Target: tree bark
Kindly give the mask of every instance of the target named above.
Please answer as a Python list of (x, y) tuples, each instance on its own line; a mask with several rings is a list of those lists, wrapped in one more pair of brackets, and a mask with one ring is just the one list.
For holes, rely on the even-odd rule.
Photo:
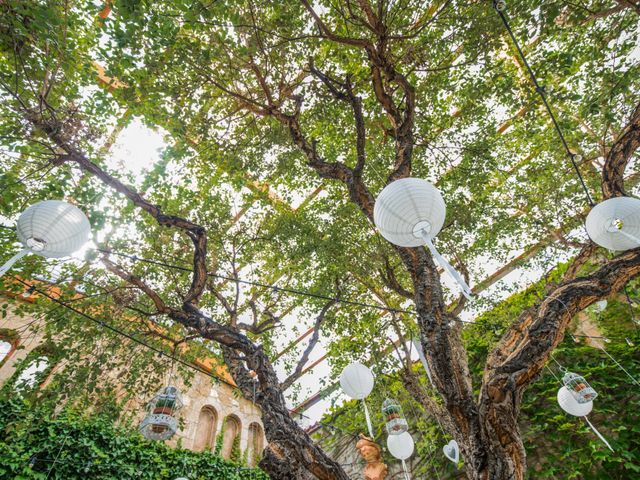
[[(59, 134), (60, 127), (45, 122), (36, 114), (27, 114), (27, 119), (46, 134), (63, 153), (54, 161), (56, 165), (73, 162), (82, 170), (93, 175), (105, 184), (125, 196), (135, 205), (154, 217), (159, 225), (173, 227), (186, 233), (194, 247), (193, 259), (194, 267), (190, 288), (180, 309), (167, 305), (155, 291), (141, 279), (115, 265), (106, 257), (102, 260), (110, 271), (143, 291), (152, 301), (160, 314), (166, 314), (175, 321), (198, 332), (201, 337), (214, 341), (221, 346), (226, 364), (234, 381), (245, 397), (253, 400), (261, 409), (261, 418), (269, 446), (268, 454), (262, 464), (277, 478), (287, 479), (308, 477), (307, 473), (321, 480), (349, 480), (341, 466), (328, 457), (290, 416), (276, 372), (266, 354), (233, 326), (220, 324), (205, 315), (197, 305), (205, 287), (208, 274), (206, 268), (207, 238), (204, 228), (184, 218), (165, 214), (160, 207), (149, 202), (140, 194), (90, 161), (83, 153), (65, 141)], [(249, 375), (250, 370), (256, 371), (256, 380)], [(332, 303), (323, 310), (323, 316)]]
[[(301, 467), (317, 478), (323, 480), (348, 480), (348, 476), (337, 463), (332, 460), (313, 442), (309, 436), (290, 416), (278, 378), (268, 358), (259, 346), (254, 347), (252, 352), (243, 349), (241, 358), (239, 351), (223, 346), (224, 359), (234, 380), (246, 398), (251, 398), (255, 390), (255, 403), (260, 406), (265, 433), (270, 445), (269, 457), (265, 462), (276, 476), (280, 478), (299, 478)], [(257, 380), (252, 378), (244, 364), (257, 373)], [(286, 462), (278, 460), (284, 456), (291, 460), (287, 468)]]

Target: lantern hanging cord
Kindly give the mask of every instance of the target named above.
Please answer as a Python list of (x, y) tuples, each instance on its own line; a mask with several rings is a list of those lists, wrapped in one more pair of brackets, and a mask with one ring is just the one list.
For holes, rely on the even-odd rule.
[(500, 17), (519, 54), (534, 85), (536, 91), (539, 95), (551, 119), (555, 129), (558, 135), (578, 177), (585, 194), (589, 206), (593, 207), (595, 204), (592, 199), (582, 175), (577, 164), (576, 159), (577, 155), (572, 153), (546, 97), (545, 88), (540, 85), (521, 48), (517, 40), (503, 11), (505, 2), (498, 0), (493, 0), (493, 6)]
[(640, 382), (625, 369), (622, 365), (605, 350), (602, 346), (598, 346), (619, 368), (630, 378), (635, 385), (640, 386)]
[[(417, 311), (406, 309), (401, 309), (389, 307), (381, 305), (350, 300), (340, 297), (333, 297), (328, 295), (318, 294), (288, 287), (281, 287), (274, 285), (270, 285), (240, 278), (235, 278), (225, 275), (208, 272), (207, 275), (211, 277), (242, 284), (249, 285), (295, 295), (331, 301), (342, 304), (357, 306), (365, 308), (370, 308), (393, 313), (402, 313), (412, 315), (417, 315)], [(145, 258), (130, 254), (109, 249), (93, 248), (92, 250), (102, 253), (111, 254), (134, 261), (160, 266), (189, 273), (193, 272), (190, 268)], [(477, 322), (452, 317), (451, 321), (473, 325)], [(502, 329), (506, 325), (493, 324), (486, 326), (495, 329)], [(579, 337), (600, 338), (605, 337), (590, 337), (586, 335), (574, 335)]]
[[(83, 312), (63, 301), (53, 296), (42, 290), (36, 288), (34, 291), (55, 303), (78, 315), (95, 323), (101, 327), (126, 338), (135, 343), (149, 349), (162, 356), (166, 357), (187, 367), (195, 370), (212, 378), (217, 381), (228, 383), (227, 381), (210, 373), (206, 370), (166, 352), (161, 349), (150, 344), (122, 330)], [(26, 286), (32, 287), (33, 286), (18, 277), (14, 276), (13, 278)]]
[[(287, 287), (281, 287), (229, 276), (208, 272), (208, 276), (232, 282), (259, 287), (271, 290), (319, 299), (333, 301), (340, 303), (398, 313), (415, 314), (413, 310), (397, 309), (375, 304), (361, 302), (309, 292)], [(93, 249), (101, 253), (111, 254), (132, 260), (182, 271), (192, 273), (191, 268), (166, 263), (154, 260), (142, 258), (134, 255), (119, 252), (108, 249), (99, 249)]]
[[(83, 312), (44, 291), (36, 288), (15, 275), (13, 279), (28, 287), (33, 289), (34, 292), (39, 294), (60, 306), (112, 332), (124, 337), (137, 344), (155, 352), (162, 357), (166, 357), (184, 366), (213, 379), (214, 381), (228, 384), (228, 381), (215, 375), (210, 372), (152, 345), (122, 330)], [(319, 422), (320, 424), (334, 429), (346, 435), (351, 435), (354, 439), (359, 437), (355, 434), (344, 430), (328, 422)], [(292, 415), (296, 414), (307, 418), (311, 418), (301, 413), (296, 413), (289, 411)]]

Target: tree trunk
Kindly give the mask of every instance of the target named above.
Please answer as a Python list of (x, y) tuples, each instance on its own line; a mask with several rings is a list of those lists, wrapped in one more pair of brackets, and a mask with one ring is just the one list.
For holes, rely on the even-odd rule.
[(272, 480), (289, 480), (293, 479), (300, 480), (312, 480), (316, 478), (296, 461), (290, 457), (276, 444), (269, 444), (265, 449), (263, 453), (263, 457), (259, 463), (259, 467), (268, 474)]
[[(315, 478), (322, 480), (350, 480), (341, 466), (326, 455), (313, 441), (310, 437), (291, 417), (277, 376), (269, 360), (260, 347), (252, 345), (252, 348), (244, 348), (241, 354), (228, 347), (222, 346), (225, 361), (234, 380), (247, 399), (255, 399), (255, 403), (261, 408), (262, 421), (269, 447), (261, 464), (274, 479)], [(245, 363), (248, 367), (256, 372), (257, 380), (251, 377)]]

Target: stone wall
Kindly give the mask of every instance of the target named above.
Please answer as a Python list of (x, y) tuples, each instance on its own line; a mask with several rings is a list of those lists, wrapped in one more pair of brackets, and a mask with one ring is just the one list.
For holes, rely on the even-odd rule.
[[(262, 427), (260, 409), (251, 401), (242, 397), (230, 383), (217, 382), (203, 373), (197, 372), (193, 378), (190, 386), (178, 385), (181, 391), (184, 406), (180, 413), (182, 429), (168, 443), (175, 446), (179, 441), (183, 448), (199, 450), (215, 450), (216, 439), (224, 428), (224, 438), (217, 439), (226, 443), (220, 450), (224, 457), (229, 455), (235, 435), (239, 434), (240, 438), (239, 444), (241, 452), (247, 452), (247, 459), (252, 466), (266, 444)], [(17, 363), (22, 360), (42, 342), (43, 320), (37, 320), (32, 317), (16, 315), (14, 310), (9, 307), (7, 316), (0, 321), (0, 332), (7, 330), (18, 337), (10, 339), (13, 347), (5, 358), (0, 360), (0, 387), (14, 375)], [(144, 401), (128, 404), (128, 409), (139, 412), (139, 420), (144, 416)], [(0, 340), (4, 340), (0, 334)]]

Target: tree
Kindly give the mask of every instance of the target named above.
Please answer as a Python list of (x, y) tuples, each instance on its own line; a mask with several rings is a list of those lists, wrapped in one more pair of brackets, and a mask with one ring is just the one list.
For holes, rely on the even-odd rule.
[[(117, 263), (107, 248), (101, 260), (110, 273), (138, 291), (136, 311), (148, 320), (164, 319), (218, 345), (237, 386), (261, 406), (269, 450), (261, 466), (275, 478), (301, 477), (308, 472), (319, 478), (346, 478), (342, 469), (319, 449), (289, 415), (283, 395), (308, 362), (308, 353), (291, 369), (293, 377), (280, 382), (270, 357), (273, 328), (281, 323), (272, 309), (241, 301), (238, 272), (244, 265), (259, 264), (263, 278), (279, 278), (351, 298), (374, 294), (395, 309), (408, 299), (415, 305), (418, 332), (440, 398), (424, 399), (461, 445), (468, 478), (523, 478), (526, 467), (524, 448), (516, 423), (523, 394), (540, 372), (574, 314), (618, 290), (640, 272), (640, 249), (624, 252), (587, 275), (580, 269), (597, 249), (574, 231), (585, 212), (579, 186), (547, 125), (534, 93), (505, 37), (490, 3), (387, 1), (302, 2), (172, 2), (168, 4), (113, 2), (113, 15), (100, 24), (104, 39), (80, 21), (83, 5), (42, 7), (3, 2), (3, 88), (9, 113), (3, 127), (12, 133), (10, 143), (37, 152), (65, 178), (74, 179), (77, 170), (123, 196), (147, 216), (140, 216), (122, 203), (123, 220), (136, 222), (148, 254), (191, 259), (192, 268), (172, 275)], [(535, 69), (549, 88), (571, 145), (585, 153), (581, 166), (591, 190), (601, 182), (594, 163), (603, 158), (603, 198), (623, 194), (625, 169), (639, 145), (638, 66), (630, 57), (637, 14), (634, 3), (596, 2), (584, 8), (560, 1), (543, 5), (524, 1), (508, 3), (519, 36), (534, 30), (540, 36), (526, 41)], [(438, 241), (476, 276), (482, 274), (481, 259), (491, 255), (502, 261), (524, 242), (533, 244), (551, 236), (566, 253), (577, 254), (561, 283), (548, 285), (547, 295), (509, 328), (487, 360), (479, 398), (474, 393), (461, 337), (463, 298), (449, 308), (436, 264), (424, 248), (393, 248), (371, 232), (374, 196), (388, 182), (411, 175), (438, 179), (452, 214)], [(175, 142), (167, 160), (134, 189), (101, 164), (101, 153), (90, 145), (92, 130), (99, 130), (119, 107), (167, 130)], [(331, 301), (315, 305), (319, 332), (329, 311), (333, 312), (331, 331), (340, 337), (334, 345), (352, 342), (350, 355), (390, 324), (376, 317), (365, 334), (354, 335), (373, 315), (354, 322), (346, 308), (337, 312)], [(250, 200), (259, 199), (269, 212), (256, 215), (260, 225), (230, 232), (229, 198), (220, 187), (225, 184), (251, 186)], [(289, 195), (313, 184), (319, 177), (328, 196), (297, 216), (265, 193), (266, 178)], [(116, 104), (104, 94), (77, 107), (92, 76), (91, 62), (104, 63)], [(211, 274), (227, 270), (232, 286), (211, 282)], [(412, 315), (402, 316), (399, 331), (416, 331)], [(266, 297), (281, 311), (295, 307), (274, 296)], [(605, 65), (620, 57), (624, 65), (611, 73)], [(252, 312), (251, 324), (240, 320), (244, 311)], [(57, 21), (64, 29), (52, 32), (50, 21)], [(122, 235), (114, 244), (132, 246)], [(70, 77), (55, 82), (62, 70)], [(225, 240), (213, 245), (212, 236)]]

